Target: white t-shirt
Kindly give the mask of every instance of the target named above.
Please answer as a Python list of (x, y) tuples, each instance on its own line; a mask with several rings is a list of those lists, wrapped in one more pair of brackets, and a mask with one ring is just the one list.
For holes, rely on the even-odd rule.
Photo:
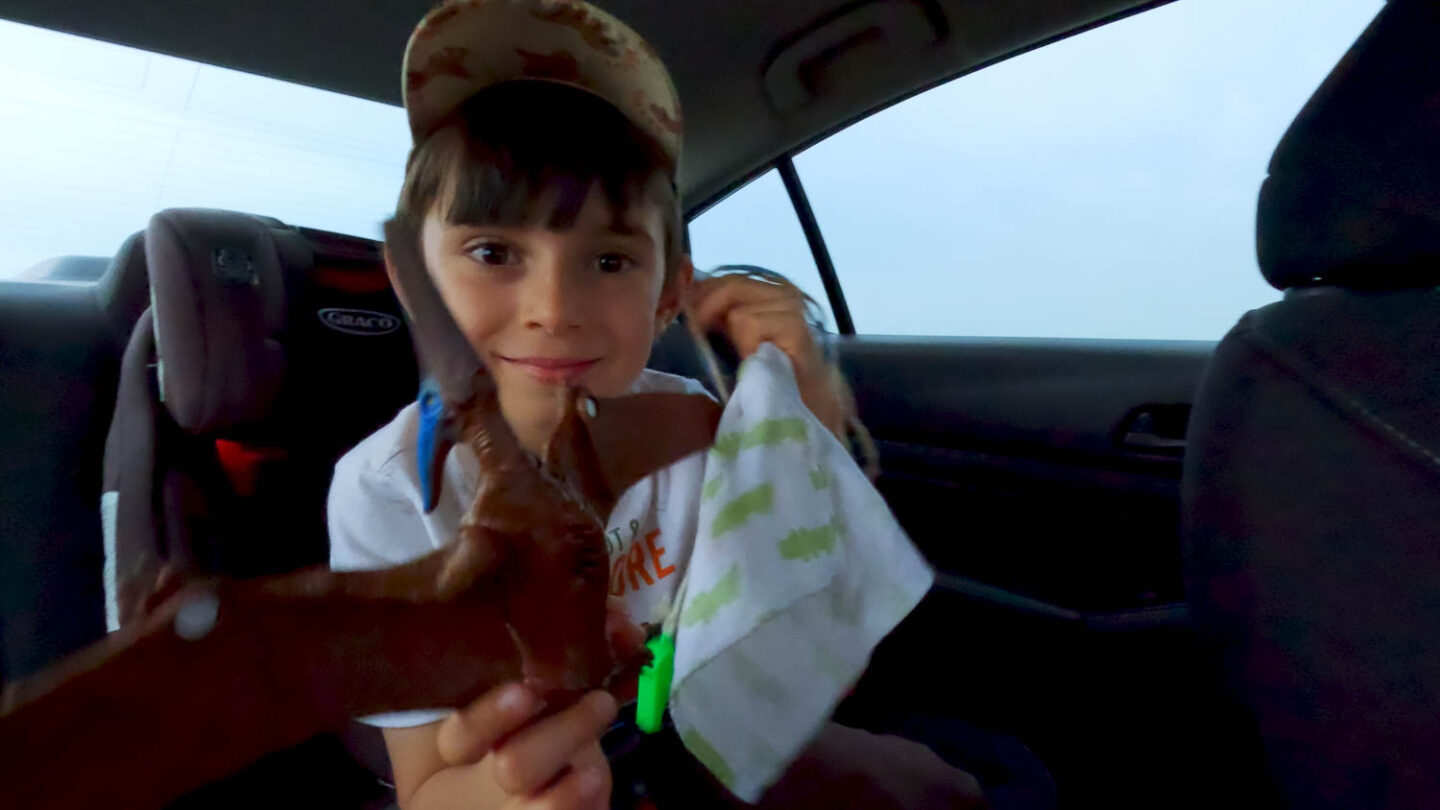
[[(396, 418), (356, 446), (338, 461), (327, 501), (331, 568), (338, 571), (379, 569), (404, 564), (450, 544), (478, 486), (478, 460), (468, 446), (457, 445), (447, 458), (438, 506), (428, 515), (423, 510), (416, 454), (418, 406), (413, 403), (400, 411)], [(704, 472), (704, 453), (695, 453), (643, 479), (621, 495), (609, 519), (605, 538), (610, 557), (610, 593), (623, 599), (631, 620), (637, 623), (660, 623), (667, 611), (696, 534), (699, 496)], [(631, 389), (633, 393), (656, 392), (705, 393), (705, 389), (693, 379), (646, 370)], [(382, 727), (409, 727), (437, 721), (448, 712), (424, 710), (363, 717), (365, 722)]]

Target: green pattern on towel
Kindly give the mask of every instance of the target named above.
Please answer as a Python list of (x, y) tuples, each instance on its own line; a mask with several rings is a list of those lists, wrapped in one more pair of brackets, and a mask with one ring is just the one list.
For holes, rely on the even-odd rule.
[(809, 476), (814, 489), (819, 490), (827, 488), (831, 483), (833, 479), (823, 466), (817, 466), (814, 470), (810, 471)]
[(732, 460), (743, 450), (752, 448), (778, 445), (788, 441), (805, 441), (807, 437), (806, 425), (803, 418), (794, 417), (762, 420), (749, 430), (729, 432), (718, 436), (711, 451), (721, 459)]
[(789, 693), (781, 682), (769, 674), (736, 646), (727, 650), (724, 654), (730, 661), (733, 673), (749, 692), (761, 700), (776, 707), (783, 707), (789, 703), (790, 699)]
[(681, 625), (687, 627), (706, 622), (713, 618), (720, 610), (738, 599), (741, 591), (741, 582), (738, 566), (732, 565), (725, 575), (708, 591), (695, 594), (682, 611)]
[(702, 488), (701, 499), (702, 502), (707, 502), (714, 499), (719, 493), (724, 481), (722, 476), (718, 475), (705, 483)]
[(833, 522), (818, 527), (806, 529), (797, 529), (791, 532), (777, 544), (781, 558), (788, 560), (803, 560), (808, 561), (833, 552), (838, 538), (838, 528)]
[(701, 735), (693, 729), (689, 729), (682, 734), (682, 741), (687, 749), (723, 784), (727, 787), (731, 787), (736, 780), (733, 771), (716, 749)]
[(767, 514), (774, 509), (774, 487), (769, 481), (737, 496), (718, 510), (712, 522), (710, 534), (712, 538), (717, 537), (742, 526), (752, 516)]
[(813, 660), (817, 669), (832, 680), (836, 684), (844, 687), (848, 687), (851, 676), (849, 667), (829, 649), (820, 642), (811, 640), (810, 646)]

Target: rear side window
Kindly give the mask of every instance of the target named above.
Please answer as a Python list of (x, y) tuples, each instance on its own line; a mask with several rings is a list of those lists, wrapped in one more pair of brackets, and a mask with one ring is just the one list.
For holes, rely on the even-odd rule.
[(834, 329), (834, 322), (821, 278), (794, 207), (776, 170), (771, 169), (703, 212), (689, 223), (692, 257), (697, 270), (704, 272), (725, 265), (746, 265), (757, 266), (783, 274), (816, 302), (828, 328)]
[(1311, 93), (1383, 4), (1377, 0), (1194, 0), (1161, 6), (963, 76), (857, 123), (794, 157), (859, 332), (888, 334), (1170, 339), (1217, 339), (1247, 310), (1279, 298), (1259, 275), (1254, 248), (1255, 199), (1277, 140)]
[(13, 278), (45, 259), (68, 254), (111, 256), (126, 236), (144, 227), (150, 215), (166, 207), (195, 206), (234, 209), (277, 217), (289, 223), (377, 238), (380, 223), (394, 205), (409, 144), (408, 128), (401, 108), (230, 70), (0, 20), (0, 278)]

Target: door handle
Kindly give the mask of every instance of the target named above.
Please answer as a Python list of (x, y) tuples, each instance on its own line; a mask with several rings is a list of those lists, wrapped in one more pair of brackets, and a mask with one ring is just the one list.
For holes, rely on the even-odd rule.
[(1124, 450), (1154, 455), (1182, 456), (1185, 446), (1185, 435), (1191, 408), (1189, 403), (1177, 404), (1149, 404), (1138, 407), (1129, 412), (1121, 422), (1115, 434), (1115, 442)]

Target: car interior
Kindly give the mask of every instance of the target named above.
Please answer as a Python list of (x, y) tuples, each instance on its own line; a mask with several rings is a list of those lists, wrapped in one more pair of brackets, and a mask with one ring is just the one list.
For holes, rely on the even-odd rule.
[[(1439, 59), (1440, 11), (1424, 0), (1392, 0), (1322, 85), (1278, 146), (1258, 206), (1259, 267), (1284, 300), (1246, 315), (1223, 341), (912, 337), (856, 334), (814, 217), (799, 207), (838, 329), (828, 340), (880, 452), (879, 491), (938, 574), (934, 590), (883, 644), (836, 719), (857, 726), (942, 739), (953, 720), (998, 740), (989, 758), (966, 760), (995, 795), (1051, 784), (1062, 807), (1417, 807), (1440, 796), (1429, 754), (1437, 749), (1437, 570), (1430, 541), (1439, 527), (1435, 269), (1440, 266)], [(109, 256), (62, 256), (0, 282), (0, 684), (20, 679), (100, 638), (124, 616), (127, 583), (173, 554), (204, 570), (242, 578), (325, 562), (324, 497), (334, 460), (416, 396), (416, 365), (377, 242), (246, 211), (162, 210)], [(795, 175), (790, 156), (834, 131), (936, 84), (1166, 3), (1125, 0), (791, 0), (787, 3), (613, 0), (600, 4), (644, 34), (659, 50), (688, 106), (681, 198), (691, 218), (765, 170)], [(139, 0), (80, 5), (7, 0), (0, 17), (398, 105), (400, 52), (428, 3), (216, 0), (157, 10)], [(355, 726), (274, 755), (175, 806), (263, 801), (280, 779), (322, 806), (385, 807), (391, 800), (379, 737)], [(688, 335), (675, 328), (658, 345), (651, 366), (706, 379)]]

